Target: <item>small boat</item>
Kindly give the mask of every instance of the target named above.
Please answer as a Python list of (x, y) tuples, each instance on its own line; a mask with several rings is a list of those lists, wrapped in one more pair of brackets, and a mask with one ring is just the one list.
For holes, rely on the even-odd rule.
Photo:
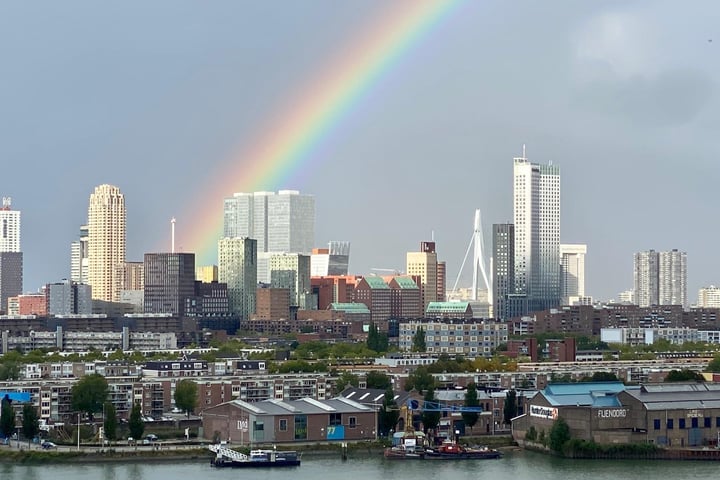
[(294, 451), (279, 451), (275, 449), (259, 449), (251, 450), (249, 456), (220, 445), (212, 445), (207, 448), (216, 454), (215, 458), (211, 459), (211, 465), (220, 468), (228, 467), (237, 468), (259, 468), (282, 467), (291, 467), (300, 466), (301, 461), (298, 452)]
[(427, 448), (425, 451), (425, 458), (432, 460), (448, 460), (471, 459), (492, 459), (499, 458), (503, 455), (497, 450), (486, 447), (477, 447), (479, 448), (466, 447), (451, 440), (446, 440), (441, 445), (436, 448)]
[(391, 459), (423, 459), (425, 455), (425, 451), (427, 444), (427, 440), (424, 433), (411, 430), (395, 433), (393, 437), (393, 445), (384, 450), (384, 457)]

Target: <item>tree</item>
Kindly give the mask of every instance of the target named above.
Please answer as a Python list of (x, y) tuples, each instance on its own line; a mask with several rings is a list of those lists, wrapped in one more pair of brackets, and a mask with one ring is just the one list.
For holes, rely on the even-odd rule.
[(720, 373), (720, 355), (715, 355), (712, 361), (710, 361), (708, 365), (706, 370), (707, 372), (711, 372)]
[(108, 395), (108, 383), (104, 376), (96, 373), (85, 376), (72, 386), (71, 393), (72, 397), (71, 401), (71, 405), (74, 410), (87, 413), (89, 418), (92, 420), (95, 413), (102, 411), (102, 407), (106, 400)]
[(409, 374), (404, 387), (407, 392), (413, 389), (421, 392), (434, 387), (435, 385), (435, 381), (434, 377), (425, 366), (420, 366), (411, 373)]
[(185, 412), (189, 418), (190, 414), (193, 413), (197, 405), (197, 398), (198, 392), (197, 385), (193, 380), (184, 379), (177, 384), (175, 389), (174, 398), (176, 406)]
[(400, 412), (397, 403), (395, 402), (393, 390), (389, 386), (385, 392), (383, 403), (380, 411), (379, 426), (379, 431), (382, 436), (387, 436), (390, 431), (394, 429), (398, 421)]
[(557, 452), (561, 452), (564, 444), (570, 440), (570, 430), (568, 425), (564, 419), (560, 417), (554, 422), (549, 434), (549, 445), (551, 449)]
[(359, 385), (359, 377), (356, 375), (348, 371), (343, 371), (339, 377), (336, 383), (336, 389), (338, 393), (341, 392), (350, 385), (356, 387)]
[(428, 388), (424, 396), (424, 400), (422, 418), (423, 425), (426, 432), (431, 429), (436, 429), (440, 421), (441, 411), (432, 411), (437, 406), (433, 388)]
[[(465, 395), (464, 407), (479, 407), (480, 405), (478, 398), (477, 392), (477, 388), (476, 383), (472, 382), (468, 384)], [(465, 424), (467, 426), (472, 430), (472, 429), (477, 422), (479, 418), (479, 414), (476, 412), (464, 411), (462, 413), (462, 417)]]
[(613, 373), (611, 372), (595, 371), (592, 376), (583, 378), (582, 381), (585, 382), (602, 382), (615, 381), (619, 381), (618, 377)]
[(105, 416), (103, 425), (104, 431), (105, 439), (112, 441), (116, 440), (117, 432), (118, 422), (116, 410), (114, 406), (111, 402), (106, 402), (104, 410)]
[(366, 387), (369, 389), (375, 389), (386, 390), (392, 387), (392, 383), (389, 376), (381, 372), (371, 371), (366, 376)]
[(426, 336), (423, 327), (419, 326), (416, 332), (413, 337), (412, 352), (426, 352)]
[(7, 438), (11, 436), (15, 429), (15, 417), (14, 410), (12, 406), (12, 402), (7, 394), (6, 394), (1, 402), (0, 411), (0, 436)]
[(143, 422), (141, 408), (139, 403), (134, 403), (130, 416), (128, 424), (129, 431), (131, 436), (136, 440), (142, 438), (144, 431), (144, 424)]
[(667, 375), (664, 382), (681, 382), (692, 381), (703, 382), (704, 378), (701, 373), (686, 369), (681, 370), (671, 370)]
[(370, 325), (368, 334), (367, 345), (368, 348), (376, 352), (386, 352), (388, 349), (388, 337), (386, 333), (380, 331), (374, 323)]
[(517, 417), (517, 395), (515, 390), (511, 390), (506, 393), (506, 397), (504, 403), (503, 416), (503, 420), (505, 424), (511, 423), (511, 419)]
[(20, 375), (20, 367), (18, 363), (14, 361), (4, 361), (4, 358), (3, 361), (0, 365), (0, 381), (17, 380)]
[(22, 418), (22, 427), (23, 435), (28, 439), (28, 443), (37, 436), (40, 430), (39, 421), (39, 417), (36, 408), (31, 404), (23, 405)]

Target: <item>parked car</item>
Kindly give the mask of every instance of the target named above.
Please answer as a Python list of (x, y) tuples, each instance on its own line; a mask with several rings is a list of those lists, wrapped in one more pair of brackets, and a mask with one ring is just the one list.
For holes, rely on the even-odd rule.
[(57, 445), (50, 441), (46, 441), (48, 440), (41, 442), (41, 447), (44, 449), (53, 449), (57, 448)]
[(149, 443), (156, 442), (160, 439), (154, 434), (148, 434), (145, 438), (144, 444), (145, 443)]

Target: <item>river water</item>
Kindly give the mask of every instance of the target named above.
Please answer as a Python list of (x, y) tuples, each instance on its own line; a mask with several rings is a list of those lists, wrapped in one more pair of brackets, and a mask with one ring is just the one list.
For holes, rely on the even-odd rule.
[(451, 462), (386, 460), (380, 455), (350, 459), (344, 462), (340, 458), (305, 456), (300, 467), (288, 469), (243, 470), (233, 469), (214, 469), (205, 461), (179, 461), (175, 463), (124, 463), (51, 465), (33, 466), (0, 464), (0, 480), (9, 480), (170, 480), (326, 480), (411, 480), (440, 478), (450, 480), (490, 479), (495, 480), (602, 480), (699, 479), (717, 479), (719, 464), (714, 462), (581, 460), (560, 459), (529, 452), (511, 452), (500, 460), (471, 460)]

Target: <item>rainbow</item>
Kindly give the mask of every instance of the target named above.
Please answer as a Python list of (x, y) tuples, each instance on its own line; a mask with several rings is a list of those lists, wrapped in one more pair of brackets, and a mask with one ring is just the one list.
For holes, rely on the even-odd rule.
[(202, 204), (190, 213), (192, 228), (189, 235), (183, 243), (186, 251), (195, 252), (198, 265), (213, 263), (222, 231), (222, 199), (236, 192), (248, 192), (286, 188), (286, 183), (300, 167), (311, 158), (313, 150), (353, 109), (380, 78), (396, 64), (401, 56), (415, 45), (452, 11), (460, 0), (408, 0), (389, 2), (394, 7), (391, 12), (383, 12), (382, 17), (348, 48), (342, 50), (339, 61), (332, 62), (308, 91), (301, 91), (296, 102), (292, 102), (275, 117), (282, 120), (252, 142), (250, 147), (232, 156), (222, 170), (210, 176), (213, 182), (205, 187)]

